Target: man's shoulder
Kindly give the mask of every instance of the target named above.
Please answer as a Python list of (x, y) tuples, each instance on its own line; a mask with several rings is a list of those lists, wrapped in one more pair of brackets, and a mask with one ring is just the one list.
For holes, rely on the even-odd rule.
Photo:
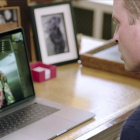
[(140, 140), (140, 106), (138, 106), (133, 112), (126, 120), (122, 127), (121, 132), (121, 136), (120, 140)]
[(127, 119), (126, 121), (140, 121), (140, 107), (139, 105)]

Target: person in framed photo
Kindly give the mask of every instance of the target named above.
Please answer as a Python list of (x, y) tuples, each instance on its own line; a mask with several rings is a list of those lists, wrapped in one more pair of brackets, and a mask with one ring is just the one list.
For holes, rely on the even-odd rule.
[(61, 16), (57, 16), (53, 15), (54, 16), (49, 16), (48, 18), (47, 16), (44, 18), (47, 18), (46, 23), (45, 21), (44, 26), (45, 30), (44, 28), (45, 33), (47, 33), (46, 41), (48, 56), (58, 54), (60, 54), (68, 51), (68, 48), (67, 43), (65, 37), (66, 36), (64, 32), (65, 29), (64, 28), (62, 33), (62, 26), (63, 28), (65, 27), (61, 25), (61, 29), (60, 27), (61, 21), (62, 23), (61, 19), (62, 20)]
[[(112, 16), (116, 25), (116, 29), (114, 35), (114, 40), (117, 44), (118, 42), (118, 48), (121, 53), (121, 59), (124, 61), (125, 69), (130, 72), (136, 73), (140, 73), (140, 0), (114, 0), (113, 9), (113, 14)], [(120, 135), (120, 140), (140, 140), (140, 106), (138, 106), (133, 112), (126, 120), (122, 127)]]
[(50, 39), (54, 45), (54, 50), (55, 54), (62, 53), (64, 53), (65, 45), (65, 44), (62, 33), (61, 32), (59, 26), (60, 22), (60, 18), (58, 17), (53, 17), (49, 20), (48, 24), (49, 28), (49, 35)]
[(5, 24), (6, 22), (3, 16), (3, 15), (0, 14), (0, 24)]

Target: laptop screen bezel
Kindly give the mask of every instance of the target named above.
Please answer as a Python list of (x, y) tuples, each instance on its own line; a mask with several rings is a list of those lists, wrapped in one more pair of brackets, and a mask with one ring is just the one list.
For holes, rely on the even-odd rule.
[(29, 63), (29, 58), (27, 50), (27, 45), (25, 35), (23, 30), (24, 29), (20, 27), (15, 29), (14, 29), (3, 32), (0, 33), (0, 38), (4, 36), (10, 35), (21, 32), (23, 36), (24, 44), (25, 47), (24, 47), (26, 55), (27, 61), (29, 72), (30, 78), (29, 76), (31, 83), (30, 87), (31, 86), (32, 86), (33, 94), (30, 96), (14, 103), (8, 106), (6, 106), (2, 108), (0, 108), (0, 112), (7, 111), (5, 110), (18, 106), (16, 105), (22, 104), (29, 101), (29, 100), (33, 100), (35, 97), (35, 90), (34, 89), (32, 77)]

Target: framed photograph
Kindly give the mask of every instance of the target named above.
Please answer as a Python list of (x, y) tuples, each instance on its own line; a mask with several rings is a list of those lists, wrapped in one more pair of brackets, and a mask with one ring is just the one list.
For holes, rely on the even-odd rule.
[(67, 1), (65, 2), (40, 4), (30, 7), (30, 10), (32, 25), (33, 32), (35, 45), (37, 57), (38, 60), (41, 61), (46, 64), (52, 64), (59, 65), (77, 61), (79, 58), (78, 48), (76, 36), (76, 32), (74, 20), (74, 16), (71, 1)]
[(13, 29), (17, 27), (20, 27), (21, 25), (21, 20), (19, 7), (18, 6), (16, 7), (8, 7), (0, 8), (0, 32), (2, 32), (8, 30)]
[(130, 73), (125, 70), (124, 63), (120, 58), (121, 54), (118, 50), (118, 46), (112, 39), (101, 45), (96, 47), (96, 48), (86, 52), (80, 55), (81, 62), (83, 66), (85, 66), (93, 68), (110, 72), (126, 76), (138, 79), (140, 79), (140, 73)]

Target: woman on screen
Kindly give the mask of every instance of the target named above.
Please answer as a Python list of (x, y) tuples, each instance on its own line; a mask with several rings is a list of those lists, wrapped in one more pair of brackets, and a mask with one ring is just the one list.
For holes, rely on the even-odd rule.
[(0, 108), (2, 108), (4, 106), (9, 105), (15, 102), (14, 96), (12, 95), (11, 91), (7, 82), (7, 79), (5, 75), (0, 71)]

